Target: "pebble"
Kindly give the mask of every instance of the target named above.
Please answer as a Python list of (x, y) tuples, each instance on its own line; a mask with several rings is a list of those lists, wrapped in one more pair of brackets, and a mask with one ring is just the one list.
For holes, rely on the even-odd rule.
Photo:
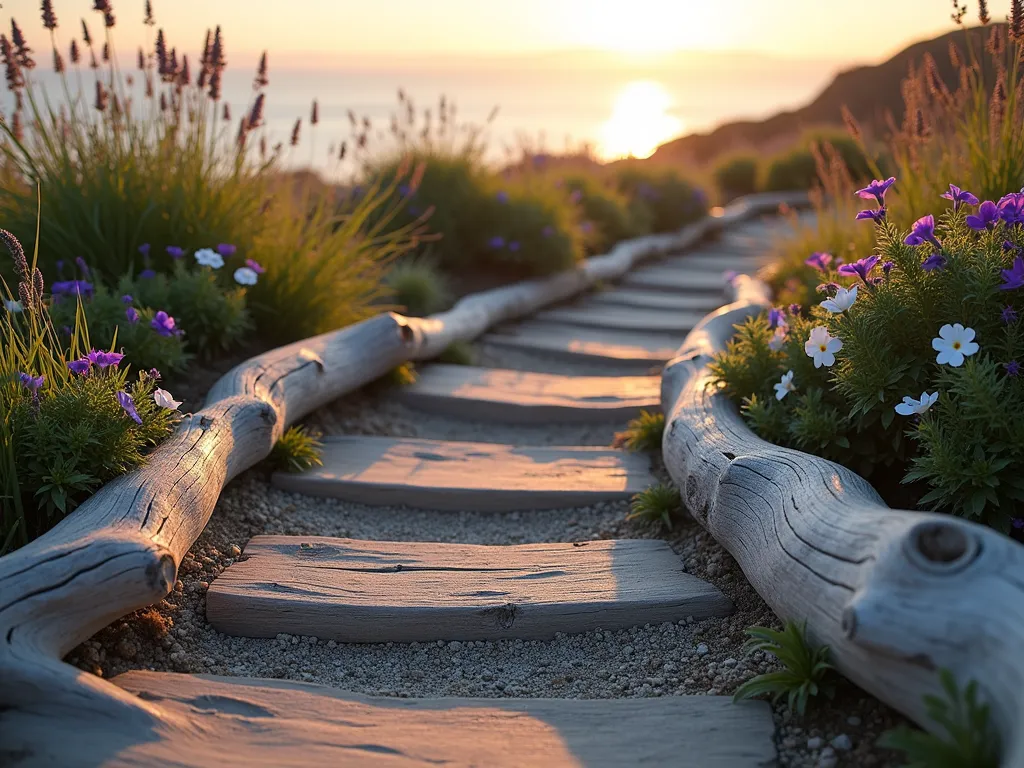
[(847, 751), (852, 749), (852, 740), (847, 734), (840, 734), (831, 740), (830, 744), (835, 749), (839, 751)]
[(807, 748), (811, 750), (816, 750), (821, 749), (824, 743), (823, 739), (819, 737), (812, 737), (807, 740)]

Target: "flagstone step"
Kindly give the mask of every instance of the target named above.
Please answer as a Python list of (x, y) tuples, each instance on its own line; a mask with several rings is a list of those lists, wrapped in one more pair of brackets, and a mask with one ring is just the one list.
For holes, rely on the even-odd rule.
[(758, 700), (734, 704), (726, 696), (672, 696), (610, 700), (494, 699), (440, 698), (427, 699), (371, 697), (324, 686), (289, 681), (134, 671), (114, 677), (112, 682), (168, 714), (155, 729), (141, 729), (113, 743), (102, 734), (74, 734), (91, 763), (114, 768), (160, 765), (181, 768), (303, 768), (314, 765), (360, 768), (419, 768), (423, 766), (510, 768), (541, 766), (548, 768), (620, 768), (624, 766), (690, 765), (705, 768), (754, 768), (776, 763), (771, 706)]
[(680, 559), (664, 541), (645, 539), (495, 546), (425, 542), (364, 541), (329, 537), (264, 535), (254, 537), (245, 547), (243, 560), (228, 567), (207, 591), (207, 618), (214, 628), (231, 636), (272, 637), (282, 633), (355, 643), (491, 640), (504, 638), (549, 639), (557, 633), (578, 633), (599, 628), (609, 630), (731, 614), (732, 604), (716, 587), (684, 572)]
[(660, 378), (656, 376), (569, 376), (455, 365), (431, 364), (420, 370), (416, 383), (396, 389), (396, 397), (407, 406), (433, 413), (467, 419), (514, 423), (572, 423), (602, 421), (625, 421), (636, 416), (642, 410), (656, 410), (660, 404)]
[(608, 448), (586, 447), (519, 446), (488, 443), (457, 442), (370, 436), (334, 436), (323, 440), (322, 465), (301, 473), (274, 473), (272, 484), (287, 491), (377, 505), (399, 505), (438, 510), (470, 510), (494, 512), (584, 506), (600, 501), (626, 499), (654, 483), (648, 457)]
[(560, 323), (568, 325), (643, 332), (676, 333), (685, 336), (707, 313), (692, 311), (682, 311), (672, 312), (663, 310), (613, 306), (591, 303), (584, 299), (573, 305), (558, 307), (538, 313), (536, 317), (539, 321)]
[(705, 314), (714, 310), (722, 305), (722, 297), (712, 294), (676, 294), (639, 288), (614, 287), (588, 294), (585, 300), (592, 304), (635, 307), (643, 309), (660, 310), (671, 312), (697, 312)]
[(660, 334), (575, 327), (567, 325), (530, 320), (511, 326), (506, 326), (481, 338), (484, 343), (563, 359), (602, 363), (611, 368), (648, 372), (661, 367), (673, 357), (685, 338), (685, 334)]
[(659, 264), (640, 268), (626, 275), (620, 284), (626, 287), (665, 291), (675, 291), (693, 293), (713, 293), (721, 305), (727, 281), (724, 274), (726, 270), (698, 270), (689, 268), (681, 263), (677, 265), (665, 265)]

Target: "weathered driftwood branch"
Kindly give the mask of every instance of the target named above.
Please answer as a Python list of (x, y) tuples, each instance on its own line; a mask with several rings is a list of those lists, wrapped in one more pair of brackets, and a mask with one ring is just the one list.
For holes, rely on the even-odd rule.
[[(449, 311), (427, 319), (406, 318), (390, 313), (258, 356), (232, 370), (211, 389), (202, 412), (188, 416), (176, 434), (155, 451), (144, 468), (111, 482), (43, 537), (0, 559), (0, 764), (19, 760), (49, 765), (84, 764), (116, 747), (118, 735), (149, 729), (160, 739), (176, 727), (158, 709), (106, 682), (61, 662), (63, 654), (115, 619), (161, 599), (172, 589), (180, 560), (203, 530), (225, 483), (266, 457), (285, 428), (311, 411), (375, 379), (405, 360), (433, 358), (456, 340), (471, 340), (494, 324), (531, 313), (540, 307), (570, 297), (599, 281), (620, 277), (643, 258), (692, 245), (719, 228), (786, 203), (802, 203), (801, 197), (764, 195), (742, 200), (676, 234), (645, 237), (619, 244), (609, 254), (588, 260), (578, 270), (466, 297)], [(54, 737), (57, 728), (76, 735), (73, 742)]]
[(951, 669), (961, 686), (976, 679), (991, 707), (1004, 749), (1003, 766), (1024, 767), (1024, 546), (989, 529), (950, 516), (889, 509), (866, 480), (836, 463), (764, 442), (751, 432), (732, 403), (711, 385), (707, 362), (733, 336), (735, 324), (766, 306), (771, 300), (765, 285), (743, 277), (735, 284), (737, 302), (708, 316), (688, 337), (678, 355), (665, 369), (661, 399), (668, 418), (663, 443), (665, 462), (694, 517), (735, 557), (749, 581), (780, 617), (806, 622), (813, 641), (829, 645), (834, 662), (846, 677), (928, 729), (936, 727), (926, 716), (921, 696), (939, 692), (937, 669)]

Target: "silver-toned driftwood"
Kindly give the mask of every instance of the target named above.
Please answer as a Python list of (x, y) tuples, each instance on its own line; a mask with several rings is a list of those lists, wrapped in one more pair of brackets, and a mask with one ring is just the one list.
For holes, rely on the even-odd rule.
[(801, 204), (803, 195), (762, 195), (748, 198), (677, 233), (651, 236), (621, 243), (608, 254), (589, 259), (576, 270), (468, 296), (449, 311), (421, 320), (385, 313), (351, 327), (292, 344), (255, 357), (226, 374), (212, 389), (202, 412), (187, 416), (175, 435), (157, 449), (144, 468), (113, 481), (43, 537), (0, 559), (0, 763), (80, 765), (103, 762), (104, 738), (78, 742), (74, 734), (103, 732), (111, 745), (142, 735), (155, 740), (185, 737), (196, 725), (61, 661), (64, 654), (115, 619), (162, 599), (173, 586), (181, 559), (202, 531), (225, 484), (267, 456), (285, 428), (310, 412), (375, 379), (405, 361), (435, 357), (454, 341), (474, 339), (492, 326), (577, 294), (598, 282), (619, 279), (644, 258), (691, 246), (722, 227), (784, 204)]
[(939, 693), (938, 669), (951, 669), (961, 686), (975, 679), (991, 707), (1003, 743), (1003, 766), (1024, 767), (1024, 546), (989, 529), (949, 516), (890, 509), (864, 479), (836, 463), (764, 442), (748, 429), (734, 405), (712, 386), (707, 364), (734, 334), (734, 325), (770, 304), (768, 288), (754, 278), (739, 278), (734, 285), (734, 303), (712, 314), (690, 333), (676, 358), (666, 366), (662, 383), (662, 406), (668, 417), (663, 442), (665, 462), (694, 517), (735, 557), (748, 580), (781, 618), (807, 622), (809, 637), (830, 647), (833, 661), (846, 677), (928, 729), (936, 727), (927, 717), (921, 696)]

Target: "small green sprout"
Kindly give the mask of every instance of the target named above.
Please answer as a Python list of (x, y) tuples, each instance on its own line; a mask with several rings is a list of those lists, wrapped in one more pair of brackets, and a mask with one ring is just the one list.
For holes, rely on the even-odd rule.
[(660, 522), (668, 529), (672, 529), (672, 518), (683, 512), (683, 506), (678, 490), (670, 485), (659, 484), (650, 487), (640, 493), (634, 495), (631, 501), (631, 511), (627, 516), (627, 520), (639, 519), (650, 522)]
[(660, 450), (665, 426), (664, 414), (641, 411), (639, 417), (630, 421), (626, 430), (616, 435), (613, 443), (614, 447), (624, 447), (628, 450), (635, 452)]
[(320, 434), (314, 431), (308, 431), (302, 426), (291, 426), (282, 436), (272, 449), (270, 456), (270, 461), (278, 470), (295, 473), (305, 471), (313, 467), (322, 465), (321, 454), (323, 445), (319, 440)]
[(784, 665), (785, 669), (756, 676), (739, 687), (734, 695), (734, 701), (750, 698), (770, 692), (773, 703), (785, 695), (790, 709), (803, 716), (809, 698), (823, 692), (830, 699), (834, 694), (834, 687), (830, 684), (821, 682), (833, 667), (828, 662), (829, 649), (826, 645), (814, 650), (808, 645), (806, 637), (806, 621), (802, 627), (789, 620), (782, 631), (756, 626), (744, 630), (750, 637), (743, 649), (746, 654), (761, 650), (771, 653)]

